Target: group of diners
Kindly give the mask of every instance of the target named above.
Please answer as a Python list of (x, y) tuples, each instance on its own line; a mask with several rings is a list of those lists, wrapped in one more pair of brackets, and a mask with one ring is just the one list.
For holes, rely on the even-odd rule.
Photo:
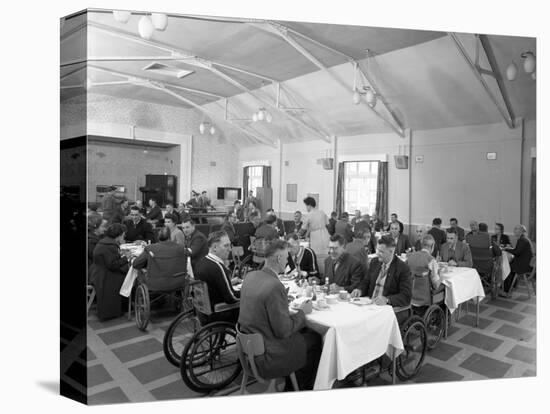
[[(131, 206), (127, 224), (109, 223), (96, 213), (88, 215), (90, 282), (96, 287), (98, 315), (101, 320), (123, 315), (123, 303), (119, 291), (129, 266), (147, 269), (147, 283), (170, 289), (184, 283), (188, 256), (195, 278), (206, 282), (213, 312), (216, 304), (240, 302), (239, 308), (215, 314), (218, 319), (239, 323), (241, 332), (262, 334), (265, 344), (265, 354), (256, 360), (260, 374), (267, 378), (286, 376), (295, 371), (301, 389), (312, 389), (322, 343), (320, 336), (306, 327), (304, 311), (298, 310), (295, 314), (289, 311), (287, 293), (277, 276), (290, 273), (328, 287), (329, 292), (347, 291), (352, 297), (367, 296), (377, 305), (409, 306), (415, 297), (415, 306), (429, 305), (429, 292), (413, 292), (412, 275), (428, 277), (433, 289), (443, 289), (438, 269), (438, 261), (447, 262), (448, 266), (473, 267), (471, 248), (489, 248), (494, 256), (501, 255), (503, 250), (513, 254), (511, 268), (513, 273), (527, 272), (533, 252), (524, 225), (514, 227), (515, 248), (504, 233), (502, 224), (495, 224), (495, 234), (489, 236), (487, 224), (472, 221), (467, 235), (453, 217), (447, 230), (441, 229), (442, 219), (435, 218), (430, 229), (418, 227), (416, 243), (412, 244), (396, 214), (392, 214), (390, 223), (382, 223), (376, 215), (370, 216), (357, 211), (351, 221), (347, 213), (329, 219), (316, 205), (315, 199), (308, 197), (303, 201), (309, 214), (303, 216), (298, 210), (294, 216), (294, 230), (287, 233), (281, 220), (271, 208), (262, 221), (260, 213), (248, 204), (246, 218), (252, 227), (249, 235), (266, 241), (262, 267), (247, 274), (244, 280), (232, 277), (230, 254), (232, 246), (240, 240), (236, 225), (239, 221), (240, 203), (228, 214), (222, 227), (206, 236), (196, 228), (196, 223), (189, 217), (178, 218), (171, 212), (164, 215), (164, 225), (158, 233), (158, 243), (152, 234), (151, 227), (137, 205)], [(151, 242), (136, 259), (120, 253), (121, 242), (142, 240)], [(504, 289), (509, 292), (512, 277), (507, 277)], [(324, 266), (318, 267), (318, 257), (322, 257)], [(299, 242), (306, 238), (309, 246)], [(235, 286), (242, 283), (242, 288), (236, 291)]]

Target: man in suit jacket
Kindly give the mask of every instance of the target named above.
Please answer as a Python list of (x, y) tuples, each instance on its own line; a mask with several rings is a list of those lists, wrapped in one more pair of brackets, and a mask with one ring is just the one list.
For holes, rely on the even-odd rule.
[(358, 259), (360, 263), (364, 266), (365, 272), (367, 271), (369, 262), (368, 255), (375, 252), (372, 249), (372, 244), (371, 235), (369, 231), (359, 229), (354, 232), (354, 237), (352, 243), (347, 243), (345, 247), (345, 252)]
[[(391, 231), (391, 228), (390, 228), (393, 223), (396, 223), (398, 226), (399, 230), (398, 230), (400, 235), (401, 234), (403, 233), (404, 227), (403, 223), (398, 220), (398, 217), (396, 213), (392, 213), (390, 217), (390, 222), (386, 228), (386, 231)], [(398, 254), (400, 253), (395, 253)]]
[(458, 226), (458, 222), (456, 218), (451, 218), (450, 221), (450, 228), (454, 229), (455, 230), (458, 237), (458, 241), (464, 241), (465, 237), (465, 230), (462, 228)]
[(168, 215), (172, 215), (174, 217), (176, 225), (181, 223), (181, 217), (177, 210), (175, 209), (173, 204), (169, 203), (166, 204), (166, 209), (165, 218), (167, 214)]
[(147, 274), (145, 281), (148, 287), (152, 290), (174, 290), (182, 287), (185, 283), (185, 276), (187, 268), (187, 252), (184, 246), (171, 241), (170, 229), (164, 226), (159, 232), (159, 242), (151, 245), (145, 246), (144, 251), (133, 262), (134, 269), (141, 269), (147, 266)]
[(265, 211), (267, 216), (272, 216), (276, 218), (275, 228), (277, 232), (279, 237), (284, 237), (285, 235), (285, 231), (284, 224), (282, 220), (276, 216), (274, 209), (271, 208)]
[[(287, 266), (285, 269), (286, 273), (291, 272), (298, 268), (299, 270), (307, 273), (307, 278), (313, 277), (318, 282), (320, 282), (319, 268), (318, 266), (317, 257), (314, 251), (310, 248), (301, 246), (299, 242), (299, 236), (295, 233), (291, 233), (286, 236), (286, 239), (288, 244), (289, 252)], [(299, 277), (303, 277), (300, 274)]]
[(442, 244), (446, 242), (446, 232), (441, 229), (442, 222), (440, 218), (434, 218), (432, 222), (432, 228), (427, 232), (433, 237), (435, 241), (435, 245), (434, 250), (432, 254), (435, 258), (439, 254)]
[(125, 240), (128, 242), (133, 242), (139, 240), (154, 243), (156, 240), (151, 224), (149, 223), (142, 217), (138, 206), (135, 205), (130, 208), (130, 220), (128, 220), (124, 223), (127, 228), (125, 236)]
[(279, 235), (276, 229), (276, 224), (277, 220), (275, 216), (271, 215), (268, 215), (264, 222), (257, 228), (254, 234), (256, 238), (261, 238), (270, 240), (279, 238)]
[(378, 257), (372, 260), (370, 264), (368, 273), (361, 283), (359, 287), (352, 292), (352, 297), (365, 296), (370, 297), (376, 305), (390, 305), (396, 307), (410, 306), (412, 294), (412, 280), (410, 271), (408, 265), (395, 256), (395, 240), (390, 236), (382, 236), (378, 242)]
[(345, 251), (345, 239), (340, 235), (336, 234), (330, 237), (329, 246), (329, 257), (325, 259), (324, 275), (325, 279), (328, 278), (331, 292), (343, 289), (351, 292), (358, 287), (365, 274), (365, 267), (360, 261)]
[(330, 215), (329, 222), (326, 226), (330, 236), (334, 235), (335, 233), (335, 226), (337, 222), (337, 214), (334, 210)]
[(448, 262), (449, 266), (468, 267), (473, 267), (473, 262), (471, 252), (469, 246), (465, 243), (459, 240), (455, 229), (451, 227), (447, 231), (447, 242), (442, 245), (440, 254), (442, 262)]
[(245, 212), (240, 200), (236, 200), (234, 203), (233, 211), (235, 214), (239, 222), (244, 222), (245, 220)]
[(185, 242), (185, 246), (187, 249), (191, 258), (191, 264), (194, 270), (196, 264), (200, 259), (208, 254), (208, 248), (206, 236), (200, 231), (196, 230), (194, 222), (188, 217), (182, 224), (182, 229), (186, 239)]
[(156, 200), (152, 198), (149, 201), (150, 209), (146, 216), (146, 219), (150, 221), (152, 223), (156, 225), (160, 221), (163, 219), (162, 211), (161, 209), (157, 204)]
[(360, 210), (355, 210), (355, 214), (353, 218), (351, 220), (351, 226), (354, 228), (356, 224), (360, 221), (362, 217), (361, 212)]
[[(239, 302), (240, 293), (235, 291), (232, 286), (231, 272), (224, 262), (228, 257), (231, 247), (231, 243), (227, 234), (222, 231), (217, 231), (209, 234), (207, 243), (209, 250), (208, 254), (197, 262), (195, 273), (195, 278), (207, 282), (209, 297), (211, 305), (211, 311), (214, 313), (218, 304), (235, 304)], [(238, 307), (213, 314), (209, 321), (227, 321), (233, 323), (237, 322), (239, 311)]]
[(234, 211), (228, 213), (222, 225), (221, 230), (227, 233), (230, 241), (233, 245), (239, 245), (239, 235), (235, 226), (238, 220), (236, 215)]
[(390, 225), (390, 235), (394, 240), (396, 244), (395, 253), (396, 255), (400, 255), (410, 250), (412, 246), (407, 235), (400, 233), (400, 228), (398, 222), (392, 222)]
[(286, 376), (295, 372), (300, 389), (312, 389), (322, 349), (322, 341), (321, 336), (305, 327), (305, 313), (300, 309), (291, 314), (289, 310), (287, 295), (284, 285), (278, 280), (278, 274), (283, 272), (288, 258), (288, 249), (285, 241), (276, 240), (267, 247), (265, 265), (261, 270), (248, 273), (245, 279), (241, 290), (239, 322), (240, 331), (244, 333), (259, 333), (263, 336), (265, 350), (264, 354), (254, 358), (260, 375), (264, 378), (269, 379)]
[(371, 230), (375, 232), (381, 232), (384, 228), (384, 224), (382, 221), (378, 220), (377, 213), (373, 213), (372, 217), (371, 226)]
[(335, 230), (334, 234), (342, 236), (346, 242), (351, 242), (353, 238), (353, 232), (350, 224), (349, 223), (349, 215), (347, 212), (343, 212), (341, 218), (341, 219), (336, 222), (335, 226)]
[[(515, 256), (511, 262), (511, 273), (522, 274), (530, 272), (532, 269), (530, 263), (533, 256), (532, 245), (525, 235), (527, 231), (525, 225), (517, 225), (514, 229), (514, 236), (518, 239), (515, 248), (507, 247), (504, 250)], [(511, 285), (513, 278), (511, 274), (510, 274), (504, 282), (504, 290), (507, 295), (512, 287)]]

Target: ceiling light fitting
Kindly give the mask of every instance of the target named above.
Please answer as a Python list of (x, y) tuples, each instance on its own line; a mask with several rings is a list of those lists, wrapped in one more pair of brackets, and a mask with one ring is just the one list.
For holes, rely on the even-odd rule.
[[(168, 22), (168, 16), (163, 13), (152, 13), (149, 15), (145, 15), (140, 18), (138, 25), (138, 30), (139, 34), (142, 38), (147, 40), (151, 39), (153, 34), (155, 30), (159, 31), (163, 31), (166, 29)], [(131, 16), (131, 12), (123, 10), (113, 10), (113, 16), (116, 21), (124, 24), (128, 22)]]
[(377, 99), (377, 95), (373, 88), (369, 86), (362, 86), (361, 88), (355, 87), (354, 91), (352, 99), (353, 99), (353, 103), (357, 105), (360, 104), (362, 98), (364, 95), (366, 101), (368, 105), (374, 108), (376, 105)]
[[(523, 68), (526, 74), (530, 74), (532, 79), (535, 80), (536, 78), (535, 72), (536, 68), (536, 58), (533, 52), (527, 51), (520, 54), (521, 58), (524, 59)], [(514, 60), (508, 66), (506, 70), (506, 76), (509, 81), (514, 81), (517, 77), (519, 70)]]
[(258, 112), (254, 113), (252, 117), (253, 122), (264, 121), (271, 123), (273, 118), (272, 117), (271, 113), (270, 113), (264, 108), (259, 108)]
[(210, 134), (210, 135), (214, 135), (216, 131), (215, 127), (208, 122), (201, 122), (199, 126), (199, 131), (202, 136), (207, 130)]

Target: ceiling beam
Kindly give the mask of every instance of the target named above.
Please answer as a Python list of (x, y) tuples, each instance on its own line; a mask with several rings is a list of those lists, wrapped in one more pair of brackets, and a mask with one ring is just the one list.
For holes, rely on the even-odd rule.
[[(491, 90), (479, 70), (477, 63), (472, 60), (466, 49), (458, 37), (456, 33), (449, 32), (448, 35), (452, 39), (458, 50), (487, 94), (497, 109), (510, 129), (514, 129), (514, 119), (510, 111), (511, 107), (509, 107), (506, 99), (503, 94), (502, 83), (498, 81), (498, 75), (494, 70), (496, 66), (491, 68), (493, 72), (495, 79), (497, 79), (497, 83), (501, 97), (505, 104), (504, 108), (501, 106), (496, 97)], [(484, 42), (482, 42), (483, 49), (492, 67), (491, 60), (487, 55), (485, 48)], [(476, 35), (475, 40), (476, 42), (480, 41)], [(476, 45), (476, 51), (478, 50)]]
[(88, 67), (84, 66), (83, 66), (76, 69), (69, 71), (60, 77), (60, 80), (62, 80), (76, 73), (86, 69)]
[[(135, 78), (144, 81), (152, 80), (150, 78), (142, 77), (138, 76), (125, 72), (118, 71), (100, 67), (92, 64), (87, 67), (96, 70), (105, 72), (114, 75), (127, 78)], [(182, 86), (166, 82), (163, 81), (163, 84), (170, 87), (194, 93), (207, 96), (218, 99), (223, 99), (226, 97), (219, 95), (215, 94), (201, 90), (191, 88), (183, 87)]]
[(274, 103), (263, 98), (256, 92), (245, 86), (238, 81), (216, 67), (218, 66), (266, 79), (272, 82), (277, 82), (274, 80), (228, 65), (218, 63), (195, 55), (187, 51), (164, 44), (156, 41), (146, 40), (136, 35), (127, 32), (94, 22), (89, 22), (90, 26), (121, 38), (149, 46), (153, 47), (157, 47), (173, 54), (181, 54), (187, 59), (186, 63), (195, 66), (211, 71), (212, 73), (228, 82), (242, 91), (251, 95), (264, 106), (270, 107), (276, 110), (286, 118), (294, 122), (299, 124), (310, 132), (327, 142), (330, 142), (330, 136), (313, 127), (301, 119), (278, 108)]
[[(274, 22), (266, 21), (263, 23), (250, 23), (250, 25), (267, 32), (277, 35), (282, 38), (312, 63), (324, 72), (347, 92), (353, 92), (353, 87), (347, 84), (330, 69), (321, 62), (310, 52), (293, 38), (288, 32), (297, 34), (301, 37), (306, 39), (320, 46), (320, 42), (314, 40), (309, 37), (294, 30), (290, 30), (285, 26)], [(391, 120), (389, 120), (378, 111), (363, 101), (362, 102), (367, 108), (383, 121), (400, 136), (404, 138), (404, 131), (394, 112), (389, 108), (383, 100), (379, 100), (391, 116)], [(359, 66), (353, 58), (331, 48), (327, 46), (324, 47), (333, 51), (341, 56), (345, 56), (348, 61), (354, 65), (354, 68)], [(380, 92), (371, 84), (376, 93)]]
[(211, 118), (223, 123), (224, 122), (239, 130), (247, 136), (253, 138), (257, 142), (266, 144), (274, 148), (277, 148), (276, 144), (267, 138), (265, 138), (256, 133), (252, 133), (241, 126), (225, 120), (225, 119), (212, 111), (205, 108), (189, 99), (182, 96), (175, 92), (170, 90), (161, 82), (148, 80), (145, 82), (136, 83), (136, 85), (147, 87), (161, 91), (199, 110)]

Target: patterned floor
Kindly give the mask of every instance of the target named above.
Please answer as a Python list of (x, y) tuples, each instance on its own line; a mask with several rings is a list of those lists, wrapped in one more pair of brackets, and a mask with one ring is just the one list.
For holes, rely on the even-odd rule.
[[(479, 328), (473, 327), (474, 318), (472, 305), (469, 314), (465, 314), (450, 328), (447, 339), (439, 343), (436, 349), (428, 353), (421, 371), (412, 382), (418, 383), (536, 376), (536, 301), (534, 297), (529, 300), (521, 286), (512, 299), (485, 300), (480, 306)], [(83, 359), (86, 355), (81, 355), (78, 364), (73, 364), (67, 374), (70, 379), (71, 371), (82, 369), (87, 364), (88, 370), (89, 404), (150, 401), (180, 398), (203, 397), (187, 388), (181, 379), (178, 368), (174, 367), (165, 359), (162, 349), (162, 342), (165, 330), (174, 317), (173, 313), (155, 313), (146, 333), (138, 331), (133, 320), (128, 321), (126, 317), (100, 324), (92, 310), (88, 325), (88, 335), (87, 362)], [(369, 381), (366, 386), (389, 385), (390, 379), (386, 373)], [(249, 393), (265, 392), (265, 386), (256, 383), (249, 386)], [(224, 391), (225, 395), (238, 393), (238, 378), (235, 385)]]

